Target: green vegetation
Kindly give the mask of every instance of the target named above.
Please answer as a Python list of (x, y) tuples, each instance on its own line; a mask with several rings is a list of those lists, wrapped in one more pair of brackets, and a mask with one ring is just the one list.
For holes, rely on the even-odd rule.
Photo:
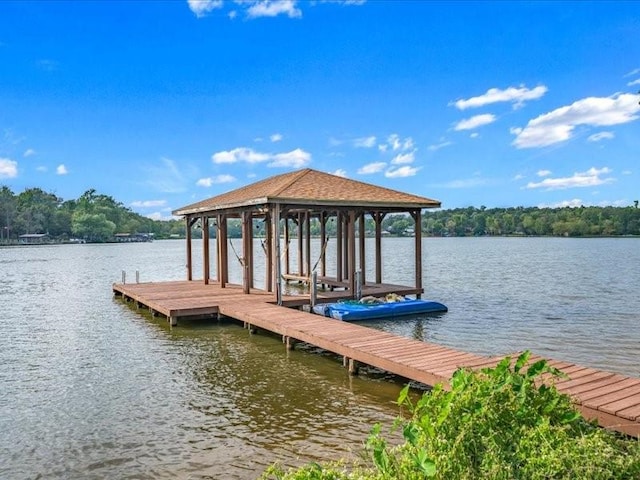
[[(556, 390), (548, 381), (560, 373), (542, 360), (525, 367), (530, 353), (525, 351), (514, 363), (507, 357), (494, 368), (475, 372), (459, 369), (452, 378), (450, 392), (438, 386), (414, 403), (410, 399), (408, 387), (402, 390), (397, 403), (411, 414), (408, 418), (400, 417), (394, 426), (401, 429), (403, 441), (394, 446), (383, 436), (379, 424), (374, 427), (366, 443), (364, 459), (356, 465), (343, 462), (326, 465), (312, 464), (286, 472), (277, 466), (269, 467), (262, 479), (293, 480), (320, 480), (463, 479), (621, 479), (640, 478), (640, 444), (637, 439), (624, 438), (585, 420), (573, 407), (569, 398)], [(546, 378), (547, 384), (541, 384), (540, 378)]]
[[(147, 218), (135, 213), (109, 196), (99, 194), (94, 190), (88, 190), (76, 200), (65, 201), (55, 195), (36, 188), (28, 189), (16, 196), (8, 187), (4, 186), (0, 188), (0, 243), (16, 242), (20, 235), (32, 233), (48, 233), (52, 239), (65, 240), (76, 238), (97, 242), (113, 240), (115, 233), (152, 233), (155, 238), (165, 238), (185, 235), (185, 225), (181, 220), (160, 221)], [(640, 235), (640, 209), (635, 201), (634, 206), (620, 207), (539, 208), (535, 207), (497, 208), (492, 209), (468, 207), (448, 210), (426, 211), (422, 217), (422, 231), (424, 236), (497, 236), (501, 235), (570, 236), (607, 236)], [(382, 228), (386, 235), (399, 236), (412, 235), (415, 227), (411, 216), (399, 214), (389, 214), (383, 219)], [(228, 237), (236, 238), (241, 236), (241, 225), (238, 219), (230, 219), (228, 226)], [(376, 229), (373, 219), (367, 217), (365, 221), (365, 233), (371, 237)], [(327, 221), (326, 230), (328, 235), (335, 236), (336, 229), (335, 217)], [(265, 230), (263, 222), (255, 220), (255, 236), (262, 236)], [(320, 224), (315, 218), (311, 223), (311, 234), (320, 235)], [(291, 236), (296, 237), (297, 228), (291, 220), (290, 228)], [(200, 237), (201, 231), (196, 227), (193, 232), (194, 237)], [(215, 237), (215, 227), (211, 226), (210, 236)]]
[(15, 243), (21, 234), (48, 233), (51, 239), (62, 241), (77, 238), (92, 242), (111, 241), (116, 233), (151, 233), (156, 238), (165, 238), (173, 234), (184, 234), (184, 223), (180, 221), (156, 221), (135, 213), (109, 196), (97, 194), (94, 189), (87, 191), (76, 200), (65, 201), (55, 195), (36, 188), (28, 189), (16, 196), (7, 186), (0, 188), (0, 243)]

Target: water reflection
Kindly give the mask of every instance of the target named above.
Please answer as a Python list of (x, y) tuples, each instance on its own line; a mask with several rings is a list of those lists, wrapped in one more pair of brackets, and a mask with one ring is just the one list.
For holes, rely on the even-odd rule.
[[(359, 448), (371, 425), (378, 421), (391, 423), (400, 384), (371, 369), (362, 377), (351, 378), (334, 357), (309, 347), (287, 353), (279, 338), (262, 334), (252, 335), (234, 323), (185, 322), (171, 331), (165, 322), (113, 299), (110, 286), (125, 269), (130, 280), (138, 269), (142, 282), (185, 278), (184, 244), (181, 240), (145, 244), (52, 246), (0, 249), (0, 298), (4, 311), (0, 341), (0, 478), (22, 479), (185, 478), (255, 478), (264, 467), (277, 459), (288, 465), (338, 456)], [(540, 354), (640, 377), (637, 359), (640, 270), (640, 251), (637, 239), (423, 239), (425, 296), (448, 304), (449, 313), (368, 323), (371, 327), (482, 354), (495, 355), (526, 349)], [(412, 283), (414, 266), (397, 255), (413, 259), (413, 239), (384, 239), (383, 248), (385, 280), (394, 283)], [(200, 259), (201, 243), (194, 243), (194, 259)], [(316, 259), (319, 242), (311, 246)]]

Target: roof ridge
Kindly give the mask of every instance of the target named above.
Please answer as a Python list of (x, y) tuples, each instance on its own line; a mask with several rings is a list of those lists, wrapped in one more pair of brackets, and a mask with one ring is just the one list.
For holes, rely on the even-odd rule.
[(274, 197), (278, 196), (284, 191), (300, 179), (312, 171), (314, 170), (310, 168), (306, 168), (293, 173), (292, 179), (283, 186), (278, 191), (274, 192)]

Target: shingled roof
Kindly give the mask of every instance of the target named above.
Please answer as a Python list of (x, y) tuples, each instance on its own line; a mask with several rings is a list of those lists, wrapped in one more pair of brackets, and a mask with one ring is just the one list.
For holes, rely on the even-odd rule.
[(171, 212), (177, 216), (239, 208), (278, 202), (299, 205), (335, 207), (358, 207), (397, 210), (404, 210), (441, 207), (439, 201), (361, 182), (307, 168), (285, 174), (274, 176), (240, 188), (178, 209)]

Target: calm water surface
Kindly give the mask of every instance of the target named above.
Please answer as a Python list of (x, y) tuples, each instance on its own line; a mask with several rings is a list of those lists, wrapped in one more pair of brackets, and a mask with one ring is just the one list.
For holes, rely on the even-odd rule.
[[(0, 249), (0, 303), (2, 307), (0, 353), (0, 478), (22, 479), (41, 478), (254, 478), (274, 460), (290, 465), (357, 453), (371, 425), (379, 420), (389, 425), (398, 410), (392, 404), (401, 385), (374, 373), (351, 379), (334, 358), (307, 351), (286, 352), (277, 337), (250, 334), (235, 324), (184, 323), (170, 331), (164, 323), (113, 299), (110, 286), (125, 268), (131, 281), (137, 268), (143, 281), (184, 279), (184, 242), (168, 241), (148, 244), (48, 246)], [(503, 354), (529, 348), (537, 353), (639, 377), (640, 313), (640, 239), (535, 239), (485, 238), (481, 239), (424, 239), (425, 296), (448, 304), (448, 314), (369, 323), (372, 327), (483, 354)], [(384, 280), (401, 283), (413, 281), (413, 239), (384, 239)], [(312, 255), (314, 259), (321, 246), (315, 243)], [(326, 253), (332, 259), (332, 243)]]

